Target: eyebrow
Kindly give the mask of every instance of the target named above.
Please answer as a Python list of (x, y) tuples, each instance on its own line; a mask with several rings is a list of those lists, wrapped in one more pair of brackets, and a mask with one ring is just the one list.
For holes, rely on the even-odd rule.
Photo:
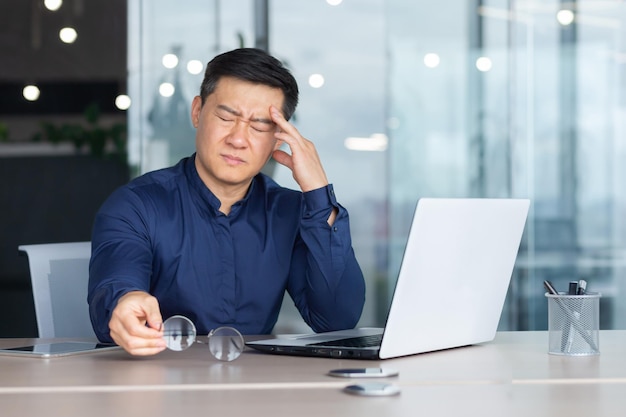
[[(238, 117), (242, 117), (242, 113), (225, 105), (221, 104), (216, 106), (218, 107), (217, 108), (221, 110), (225, 111), (233, 115)], [(266, 124), (273, 126), (275, 124), (271, 119), (259, 117), (254, 117), (246, 121), (251, 122), (258, 122)]]

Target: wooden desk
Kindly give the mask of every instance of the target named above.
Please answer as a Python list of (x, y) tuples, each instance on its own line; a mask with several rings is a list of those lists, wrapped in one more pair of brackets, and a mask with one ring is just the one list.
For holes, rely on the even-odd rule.
[(258, 416), (293, 417), (328, 417), (341, 416), (378, 417), (451, 417), (455, 416), (472, 417), (623, 417), (626, 404), (624, 384), (535, 384), (523, 385), (503, 384), (479, 384), (403, 385), (401, 394), (396, 397), (377, 398), (355, 397), (343, 393), (337, 387), (248, 389), (195, 391), (186, 389), (141, 391), (82, 391), (27, 394), (0, 394), (0, 408), (4, 417), (71, 417), (75, 416), (102, 417), (193, 417), (197, 416), (220, 417)]
[[(139, 416), (188, 416), (192, 413), (232, 416), (246, 415), (301, 416), (317, 415), (404, 416), (474, 415), (487, 416), (622, 416), (626, 407), (626, 331), (600, 331), (600, 356), (579, 358), (568, 358), (547, 354), (547, 332), (519, 332), (499, 333), (493, 343), (384, 361), (344, 360), (277, 356), (247, 351), (235, 362), (225, 363), (214, 360), (202, 344), (183, 352), (166, 352), (150, 358), (134, 358), (122, 351), (51, 359), (0, 357), (0, 415), (5, 416)], [(402, 387), (399, 397), (377, 398), (354, 397), (343, 393), (340, 388), (354, 381), (325, 376), (327, 371), (334, 368), (378, 365), (400, 369), (400, 377), (386, 379)], [(0, 346), (16, 346), (27, 340), (0, 339)]]

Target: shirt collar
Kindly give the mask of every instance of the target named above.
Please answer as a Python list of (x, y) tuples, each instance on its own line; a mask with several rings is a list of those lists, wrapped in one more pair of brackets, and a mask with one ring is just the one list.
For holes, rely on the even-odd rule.
[[(209, 188), (204, 184), (197, 171), (195, 164), (196, 152), (187, 160), (187, 163), (185, 169), (186, 175), (193, 189), (195, 189), (202, 200), (206, 204), (217, 212), (221, 206), (221, 202)], [(257, 181), (257, 175), (252, 180), (251, 184), (243, 198), (233, 205), (231, 209), (231, 215), (237, 213), (241, 207), (249, 200), (255, 188), (255, 185)]]

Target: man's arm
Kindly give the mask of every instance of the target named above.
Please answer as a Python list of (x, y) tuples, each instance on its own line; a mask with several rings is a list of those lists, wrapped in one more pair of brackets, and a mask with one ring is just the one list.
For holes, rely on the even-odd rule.
[[(304, 210), (301, 222), (300, 239), (296, 245), (292, 262), (288, 290), (302, 316), (312, 329), (317, 332), (353, 328), (359, 320), (365, 300), (365, 286), (362, 272), (355, 257), (351, 244), (348, 212), (336, 202), (332, 185), (304, 193)], [(328, 225), (329, 215), (335, 209), (337, 213), (333, 226)]]
[(115, 342), (129, 352), (136, 355), (154, 354), (165, 348), (161, 327), (162, 321), (157, 300), (148, 293), (150, 282), (152, 256), (144, 213), (143, 205), (136, 195), (124, 188), (114, 193), (105, 203), (96, 216), (92, 236), (92, 252), (88, 292), (89, 311), (94, 330), (99, 340), (106, 342)]
[(288, 290), (305, 321), (317, 332), (355, 327), (360, 317), (365, 300), (365, 286), (363, 276), (352, 248), (347, 211), (337, 203), (333, 188), (329, 183), (313, 142), (303, 137), (294, 126), (287, 121), (276, 107), (270, 107), (271, 118), (277, 126), (275, 137), (289, 146), (291, 154), (278, 149), (273, 152), (273, 158), (279, 163), (291, 169), (293, 177), (303, 191), (304, 209), (300, 231), (300, 240), (296, 244), (293, 255)]

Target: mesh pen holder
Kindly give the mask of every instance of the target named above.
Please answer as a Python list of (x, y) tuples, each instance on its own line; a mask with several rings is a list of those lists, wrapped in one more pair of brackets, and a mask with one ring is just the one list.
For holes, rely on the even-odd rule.
[(599, 308), (601, 293), (587, 293), (583, 295), (554, 294), (546, 293), (548, 304), (549, 354), (575, 356), (599, 355)]

